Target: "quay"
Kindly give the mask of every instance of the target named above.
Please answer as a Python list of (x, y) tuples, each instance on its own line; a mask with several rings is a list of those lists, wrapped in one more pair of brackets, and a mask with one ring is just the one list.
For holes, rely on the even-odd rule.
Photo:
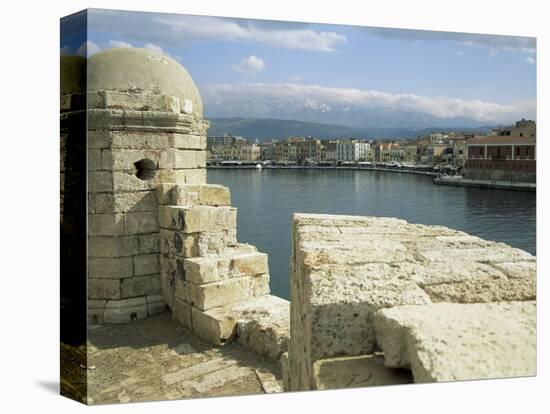
[(461, 177), (460, 178), (450, 176), (446, 177), (434, 177), (433, 183), (437, 185), (443, 185), (465, 187), (512, 190), (517, 191), (523, 191), (536, 192), (536, 183), (517, 182), (505, 181), (489, 180), (473, 179)]

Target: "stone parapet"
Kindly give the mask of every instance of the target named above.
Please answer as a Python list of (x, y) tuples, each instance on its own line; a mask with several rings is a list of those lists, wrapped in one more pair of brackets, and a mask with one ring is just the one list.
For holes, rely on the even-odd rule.
[[(295, 214), (293, 226), (293, 243), (291, 265), (291, 337), (288, 364), (291, 390), (314, 389), (319, 385), (321, 371), (313, 369), (317, 361), (352, 356), (372, 355), (380, 348), (379, 333), (372, 320), (378, 312), (388, 312), (388, 308), (423, 309), (428, 313), (435, 302), (453, 302), (465, 307), (484, 302), (501, 303), (505, 301), (531, 301), (536, 297), (535, 258), (527, 252), (440, 226), (415, 225), (399, 219), (385, 218)], [(397, 347), (407, 339), (394, 335), (392, 339)], [(388, 367), (408, 367), (406, 363), (401, 364), (389, 363), (385, 360)], [(515, 347), (511, 340), (501, 345), (509, 350)], [(482, 353), (473, 341), (471, 351)], [(471, 377), (484, 378), (480, 373), (472, 372)], [(438, 332), (434, 325), (433, 337), (437, 337)], [(526, 325), (533, 327), (534, 320)]]

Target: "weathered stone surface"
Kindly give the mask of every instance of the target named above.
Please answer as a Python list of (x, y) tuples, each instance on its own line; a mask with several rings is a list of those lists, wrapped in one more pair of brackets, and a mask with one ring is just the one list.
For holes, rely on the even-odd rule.
[(183, 134), (179, 134), (175, 133), (171, 137), (170, 145), (174, 147), (180, 149), (189, 149), (206, 150), (206, 137), (202, 136)]
[(187, 234), (175, 231), (167, 230), (161, 228), (159, 233), (160, 241), (160, 249), (162, 253), (170, 255), (176, 255), (187, 258), (200, 256), (202, 257), (214, 254), (220, 254), (229, 247), (234, 247), (237, 243), (235, 230), (212, 232), (206, 232)]
[(157, 132), (147, 131), (111, 131), (112, 139), (111, 149), (151, 149), (160, 150), (170, 148), (171, 137), (171, 133), (156, 131)]
[(373, 317), (377, 343), (384, 352), (386, 367), (411, 367), (415, 382), (447, 381), (536, 375), (536, 302), (508, 302), (485, 304), (452, 304), (444, 303), (421, 306), (404, 306), (380, 310)]
[(207, 175), (206, 168), (187, 168), (185, 169), (173, 169), (159, 170), (156, 179), (160, 182), (171, 182), (181, 184), (191, 184), (193, 185), (206, 184), (206, 179)]
[(249, 289), (250, 283), (249, 278), (236, 278), (200, 285), (196, 285), (193, 283), (188, 282), (185, 286), (187, 302), (201, 310), (205, 310), (237, 302), (252, 296)]
[(156, 275), (142, 276), (136, 276), (124, 279), (121, 282), (121, 298), (129, 298), (141, 296), (156, 295), (161, 294), (160, 277), (157, 273)]
[(399, 219), (385, 218), (296, 214), (294, 218), (291, 269), (291, 340), (289, 355), (289, 365), (292, 390), (313, 389), (314, 385), (313, 362), (327, 358), (370, 354), (376, 351), (377, 343), (372, 317), (380, 309), (409, 305), (430, 306), (432, 302), (448, 301), (469, 303), (534, 299), (536, 294), (534, 272), (534, 257), (526, 252), (440, 226), (413, 225)]
[(112, 138), (111, 137), (111, 131), (88, 131), (88, 148), (93, 149), (101, 149), (110, 147)]
[(147, 316), (147, 305), (145, 297), (139, 297), (141, 298), (136, 298), (117, 300), (111, 300), (107, 301), (104, 312), (103, 317), (105, 323), (124, 323)]
[(88, 273), (90, 278), (104, 278), (119, 279), (133, 276), (133, 266), (131, 257), (120, 257), (116, 258), (88, 258)]
[(201, 150), (191, 150), (169, 149), (162, 152), (159, 159), (159, 169), (186, 169), (205, 168), (206, 164), (206, 152)]
[(88, 299), (87, 304), (88, 324), (93, 325), (103, 324), (103, 315), (107, 300), (102, 299), (98, 300)]
[(388, 368), (384, 366), (384, 358), (379, 355), (370, 354), (360, 356), (323, 359), (316, 361), (313, 365), (313, 388), (318, 390), (352, 388), (374, 386), (403, 384), (412, 383), (413, 379), (410, 371), (403, 369), (398, 369)]
[(155, 295), (147, 296), (146, 298), (148, 315), (150, 316), (158, 314), (162, 312), (166, 309), (166, 303), (162, 295)]
[(146, 255), (133, 256), (134, 274), (135, 276), (148, 275), (153, 274), (157, 274), (160, 272), (160, 268), (158, 254), (150, 254)]
[(88, 214), (88, 224), (89, 234), (93, 236), (115, 236), (124, 234), (124, 218), (123, 214), (114, 214)]
[(517, 301), (532, 300), (536, 299), (536, 279), (526, 278), (528, 279), (512, 279), (508, 280), (502, 279), (482, 281), (471, 280), (453, 283), (444, 283), (425, 286), (424, 289), (428, 294), (433, 302), (475, 303), (479, 303), (509, 301)]
[(157, 211), (158, 206), (155, 191), (137, 191), (139, 192), (117, 193), (113, 193), (113, 202), (114, 212), (139, 212), (144, 211), (148, 212)]
[(236, 333), (237, 327), (237, 322), (234, 316), (230, 310), (225, 308), (217, 308), (206, 311), (202, 311), (194, 307), (192, 309), (192, 324), (193, 332), (205, 340), (213, 344), (220, 345), (232, 339)]
[(159, 165), (159, 160), (162, 156), (162, 152), (149, 149), (122, 149), (102, 150), (102, 169), (112, 171), (130, 171), (135, 170), (135, 163), (143, 159), (147, 159), (153, 161), (155, 165)]
[(222, 207), (200, 206), (188, 207), (166, 206), (161, 206), (159, 210), (160, 224), (162, 228), (181, 231), (185, 233), (212, 232), (236, 229), (236, 209), (231, 207)]
[(116, 279), (88, 279), (88, 298), (93, 299), (121, 299), (120, 280)]
[(158, 233), (151, 233), (153, 234), (138, 235), (139, 245), (139, 253), (142, 254), (155, 253), (159, 253), (160, 249), (159, 248), (159, 237)]
[(175, 319), (184, 326), (188, 328), (188, 329), (192, 329), (192, 306), (188, 304), (182, 300), (174, 298), (172, 309), (174, 319)]
[(115, 257), (132, 256), (139, 253), (138, 242), (138, 238), (135, 236), (122, 236), (116, 237), (90, 236), (88, 239), (88, 257)]
[(157, 199), (158, 204), (163, 205), (175, 205), (174, 198), (174, 190), (177, 184), (171, 183), (159, 183), (156, 189)]
[(130, 212), (124, 213), (125, 230), (126, 234), (130, 234), (149, 233), (157, 232), (159, 228), (158, 219), (158, 215), (156, 211), (154, 212)]
[(174, 187), (174, 205), (181, 206), (201, 205), (212, 206), (231, 206), (230, 193), (228, 188), (220, 185), (208, 184), (204, 185), (178, 185)]
[(93, 192), (109, 192), (113, 191), (113, 173), (106, 171), (90, 171), (88, 174), (88, 191)]

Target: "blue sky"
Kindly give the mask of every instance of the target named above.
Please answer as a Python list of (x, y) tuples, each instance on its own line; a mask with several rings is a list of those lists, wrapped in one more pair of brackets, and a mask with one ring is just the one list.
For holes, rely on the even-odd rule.
[[(353, 26), (280, 22), (167, 14), (98, 10), (89, 11), (87, 55), (109, 48), (119, 46), (146, 47), (162, 50), (185, 66), (195, 80), (207, 105), (210, 99), (238, 97), (244, 95), (280, 98), (288, 94), (293, 98), (310, 98), (354, 105), (384, 105), (401, 109), (419, 108), (436, 116), (470, 116), (480, 120), (510, 122), (520, 117), (534, 117), (536, 94), (536, 43), (534, 38), (372, 28)], [(76, 38), (61, 45), (65, 52), (86, 54)]]

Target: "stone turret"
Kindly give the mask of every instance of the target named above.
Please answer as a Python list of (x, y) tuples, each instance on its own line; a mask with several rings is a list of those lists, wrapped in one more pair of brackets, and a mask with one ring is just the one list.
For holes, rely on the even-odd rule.
[[(87, 137), (87, 159), (80, 160), (87, 163), (88, 220), (88, 317), (90, 323), (117, 323), (143, 317), (162, 311), (165, 307), (160, 280), (158, 203), (155, 190), (160, 183), (206, 184), (205, 153), (207, 122), (202, 120), (202, 102), (196, 86), (187, 71), (174, 60), (158, 52), (144, 49), (121, 48), (104, 51), (87, 59), (71, 56), (62, 59), (61, 108), (67, 118), (86, 112)], [(78, 163), (72, 161), (84, 146), (67, 148), (63, 145), (65, 162), (62, 166), (62, 178), (67, 165), (71, 163), (74, 171)], [(62, 141), (76, 127), (66, 123), (62, 129)]]

